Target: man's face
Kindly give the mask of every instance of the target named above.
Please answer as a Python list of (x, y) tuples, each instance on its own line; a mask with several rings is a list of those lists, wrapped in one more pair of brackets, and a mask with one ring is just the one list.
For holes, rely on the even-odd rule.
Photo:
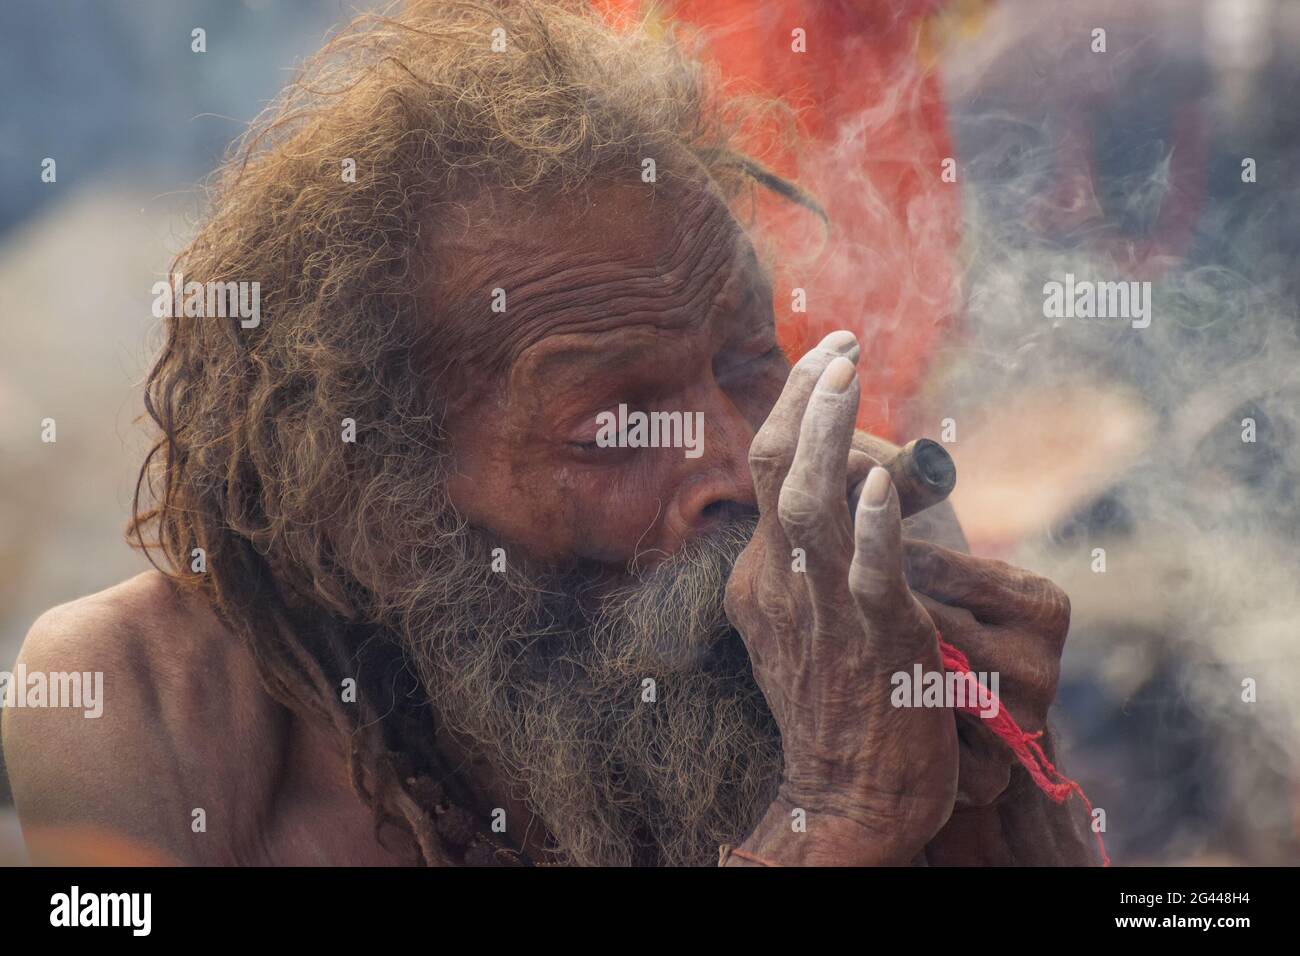
[[(756, 511), (747, 458), (749, 445), (788, 377), (788, 365), (776, 342), (770, 291), (752, 250), (723, 203), (700, 187), (652, 197), (643, 186), (598, 191), (589, 203), (532, 215), (488, 203), (466, 207), (465, 229), (439, 247), (441, 298), (482, 303), (483, 320), (470, 332), (477, 357), (460, 361), (463, 385), (447, 417), (455, 465), (448, 487), (458, 526), (429, 541), (414, 528), (389, 528), (390, 541), (409, 572), (388, 595), (404, 607), (404, 642), (443, 727), (492, 767), (498, 786), (525, 798), (553, 848), (575, 863), (709, 862), (721, 842), (736, 842), (771, 799), (781, 762), (779, 734), (753, 676), (743, 642), (725, 618), (722, 595), (734, 562), (754, 530)], [(622, 404), (635, 411), (702, 413), (704, 442), (698, 458), (679, 448), (599, 448), (597, 415)], [(491, 551), (499, 541), (507, 545), (508, 567), (494, 569)], [(506, 291), (505, 314), (489, 311), (494, 287)]]
[[(751, 440), (779, 394), (790, 368), (775, 337), (771, 291), (750, 245), (722, 201), (701, 185), (652, 192), (640, 183), (601, 190), (543, 213), (502, 213), (501, 200), (468, 206), (465, 227), (439, 245), (440, 260), (452, 264), (440, 281), (456, 285), (458, 297), (482, 304), (481, 337), (494, 365), (506, 371), (468, 382), (470, 398), (456, 406), (449, 422), (457, 467), (449, 488), (453, 504), (467, 520), (544, 561), (592, 560), (618, 568), (652, 565), (719, 521), (755, 505), (746, 456)], [(702, 413), (703, 453), (691, 458), (683, 448), (598, 447), (599, 413), (616, 411), (621, 403), (630, 411)], [(491, 312), (492, 291), (505, 290), (505, 313)]]

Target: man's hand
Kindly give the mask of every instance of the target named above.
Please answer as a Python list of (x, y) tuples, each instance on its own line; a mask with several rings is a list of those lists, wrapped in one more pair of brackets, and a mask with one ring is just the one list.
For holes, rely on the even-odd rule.
[[(1019, 726), (1028, 731), (1043, 730), (1056, 693), (1061, 653), (1069, 625), (1070, 607), (1067, 595), (1050, 580), (1003, 562), (971, 556), (950, 504), (944, 503), (905, 521), (904, 563), (908, 584), (931, 616), (944, 640), (966, 654), (974, 671), (999, 674), (998, 697)], [(978, 717), (958, 714), (960, 766), (957, 808), (989, 806), (1006, 792), (1015, 761), (1009, 748), (992, 734)], [(860, 432), (854, 436), (849, 472), (865, 475), (867, 468), (896, 455), (899, 449), (883, 439)]]
[[(919, 662), (926, 671), (941, 670), (934, 622), (905, 582), (900, 507), (887, 472), (877, 467), (869, 473), (853, 516), (847, 502), (849, 450), (860, 396), (855, 367), (859, 349), (851, 334), (842, 331), (829, 336), (795, 366), (776, 405), (751, 446), (750, 459), (760, 512), (758, 531), (738, 561), (727, 588), (726, 611), (746, 642), (756, 678), (781, 729), (786, 768), (777, 800), (742, 849), (748, 855), (782, 863), (908, 863), (949, 819), (957, 790), (958, 748), (953, 712), (943, 708), (896, 708), (890, 705), (891, 675)], [(806, 815), (806, 833), (792, 828), (800, 810)]]
[[(1042, 577), (1000, 562), (970, 556), (950, 504), (944, 503), (905, 521), (905, 567), (909, 584), (939, 628), (944, 640), (964, 651), (975, 671), (999, 673), (999, 698), (1021, 728), (1031, 731), (1045, 730), (1046, 717), (1056, 691), (1060, 657), (1069, 624), (1069, 600), (1059, 588)], [(933, 864), (1017, 864), (1086, 865), (1096, 862), (1085, 818), (1076, 802), (1057, 804), (1038, 789), (1007, 747), (974, 716), (956, 716), (960, 762), (959, 787), (954, 814), (925, 849), (924, 859)], [(888, 460), (898, 449), (882, 439), (859, 432), (855, 435), (849, 470), (861, 472), (873, 462)], [(1051, 760), (1056, 760), (1050, 732), (1038, 741)]]
[[(1066, 594), (1048, 579), (999, 561), (975, 557), (922, 541), (906, 540), (904, 549), (907, 580), (946, 641), (965, 653), (976, 673), (998, 673), (998, 699), (1023, 730), (1043, 731), (1057, 689), (1061, 655), (1069, 626), (1070, 604)], [(1008, 787), (1014, 758), (1009, 748), (982, 725), (980, 718), (958, 714), (961, 761), (958, 806), (985, 806), (995, 801)]]

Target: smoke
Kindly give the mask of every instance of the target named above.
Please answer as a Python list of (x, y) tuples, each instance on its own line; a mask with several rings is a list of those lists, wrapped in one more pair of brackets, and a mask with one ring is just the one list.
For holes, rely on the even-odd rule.
[[(1273, 863), (1298, 859), (1295, 780), (1300, 761), (1300, 660), (1293, 623), (1300, 614), (1300, 509), (1294, 481), (1300, 467), (1300, 351), (1294, 271), (1299, 194), (1281, 171), (1300, 145), (1286, 114), (1296, 85), (1283, 60), (1294, 44), (1256, 62), (1250, 117), (1228, 115), (1215, 46), (1196, 5), (1143, 4), (1136, 12), (1105, 3), (1074, 13), (1067, 4), (1006, 2), (978, 36), (955, 49), (946, 76), (962, 191), (961, 332), (944, 351), (930, 388), (906, 409), (915, 433), (934, 434), (949, 420), (960, 477), (955, 504), (976, 550), (994, 551), (1054, 578), (1072, 595), (1074, 613), (1059, 707), (1069, 765), (1108, 813), (1108, 838), (1120, 860), (1181, 860), (1204, 855)], [(1150, 282), (1152, 322), (1140, 329), (1127, 319), (1046, 316), (1044, 286), (1067, 277), (1096, 282)], [(1245, 4), (1242, 16), (1279, 16), (1275, 3)], [(1106, 27), (1106, 53), (1092, 50), (1095, 27)], [(1232, 84), (1253, 86), (1235, 58)]]
[[(1300, 456), (1299, 197), (1291, 171), (1300, 155), (1300, 121), (1291, 107), (1300, 88), (1300, 8), (1283, 2), (998, 0), (997, 4), (948, 4), (944, 15), (893, 22), (918, 41), (908, 46), (868, 33), (821, 39), (862, 69), (862, 106), (831, 91), (822, 111), (842, 111), (835, 130), (810, 125), (797, 175), (828, 206), (830, 234), (776, 215), (774, 232), (793, 236), (774, 280), (778, 310), (786, 284), (808, 287), (809, 317), (777, 315), (810, 335), (849, 325), (864, 343), (864, 427), (888, 421), (895, 438), (929, 436), (944, 441), (959, 465), (954, 504), (975, 552), (1002, 557), (1054, 578), (1072, 597), (1073, 621), (1056, 713), (1068, 767), (1107, 813), (1107, 841), (1119, 862), (1218, 859), (1274, 863), (1300, 860), (1296, 774), (1300, 764), (1300, 662), (1291, 623), (1300, 615), (1300, 508), (1295, 485)], [(1046, 309), (1050, 283), (1067, 288), (1122, 283), (1151, 309), (1104, 317)], [(939, 71), (950, 143), (932, 121), (930, 64)], [(951, 152), (956, 182), (942, 179)]]

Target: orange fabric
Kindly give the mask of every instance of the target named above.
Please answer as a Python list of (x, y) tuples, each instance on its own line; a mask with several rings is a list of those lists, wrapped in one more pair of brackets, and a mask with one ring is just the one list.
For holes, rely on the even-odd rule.
[[(816, 218), (778, 198), (762, 195), (758, 208), (760, 231), (772, 243), (777, 317), (782, 344), (794, 358), (835, 328), (852, 328), (864, 344), (863, 400), (858, 425), (878, 434), (900, 438), (899, 405), (915, 394), (945, 332), (950, 329), (955, 306), (960, 207), (957, 184), (941, 181), (942, 160), (953, 155), (937, 75), (917, 56), (923, 20), (943, 5), (939, 0), (671, 0), (650, 6), (642, 0), (594, 0), (610, 18), (649, 15), (699, 27), (726, 81), (737, 81), (740, 90), (780, 97), (798, 112), (797, 151), (777, 147), (777, 138), (750, 145), (778, 173), (799, 183), (821, 202), (831, 219), (829, 238)], [(792, 309), (794, 288), (806, 290), (806, 313)], [(805, 30), (806, 53), (793, 50), (795, 28)]]

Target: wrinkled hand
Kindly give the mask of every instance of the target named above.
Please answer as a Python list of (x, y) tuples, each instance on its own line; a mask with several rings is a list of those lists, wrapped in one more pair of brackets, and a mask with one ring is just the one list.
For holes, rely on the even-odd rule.
[[(1042, 731), (1056, 691), (1062, 647), (1069, 627), (1070, 606), (1067, 596), (1047, 579), (998, 561), (978, 558), (921, 541), (905, 541), (905, 564), (910, 584), (947, 641), (965, 652), (975, 672), (998, 672), (1000, 702), (1024, 731)], [(957, 715), (961, 759), (956, 812), (925, 848), (925, 859), (932, 864), (987, 865), (1089, 865), (1096, 862), (1092, 836), (1076, 803), (1057, 804), (1040, 791), (1016, 763), (1011, 751), (973, 716)], [(1048, 735), (1039, 740), (1051, 759), (1056, 760)]]
[[(851, 333), (832, 334), (795, 366), (778, 402), (751, 446), (750, 460), (760, 512), (758, 530), (737, 563), (727, 588), (726, 611), (746, 642), (755, 675), (781, 731), (786, 766), (773, 821), (797, 807), (809, 814), (808, 834), (820, 822), (831, 821), (820, 832), (835, 831), (837, 848), (853, 842), (856, 857), (834, 856), (836, 862), (908, 862), (943, 825), (952, 813), (957, 787), (959, 746), (952, 711), (942, 708), (895, 708), (890, 703), (891, 675), (919, 661), (927, 672), (941, 669), (934, 622), (904, 579), (901, 521), (897, 496), (884, 468), (870, 471), (853, 515), (848, 509), (849, 453), (860, 396), (855, 364), (859, 352)], [(759, 826), (749, 848), (775, 845), (776, 838), (764, 842)], [(794, 570), (802, 555), (807, 570)]]
[[(1042, 731), (1057, 690), (1061, 655), (1070, 623), (1070, 603), (1064, 592), (1048, 579), (996, 560), (980, 558), (918, 540), (904, 541), (904, 565), (909, 585), (938, 628), (944, 640), (964, 652), (977, 673), (998, 673), (1000, 703), (1024, 731)], [(961, 744), (958, 806), (985, 806), (996, 800), (1007, 788), (1014, 759), (1010, 749), (972, 715), (959, 714), (957, 720)]]
[[(942, 638), (965, 653), (974, 671), (999, 674), (998, 694), (1008, 712), (1026, 732), (1043, 730), (1057, 689), (1060, 659), (1070, 620), (1070, 603), (1062, 589), (1043, 577), (999, 561), (970, 556), (951, 505), (945, 502), (904, 522), (904, 565), (909, 585), (939, 628)], [(1008, 746), (983, 727), (981, 719), (960, 713), (957, 718), (961, 752), (957, 808), (990, 805), (1006, 790), (1015, 760)], [(868, 467), (896, 455), (899, 448), (884, 440), (860, 431), (854, 437), (849, 471), (865, 474)]]

